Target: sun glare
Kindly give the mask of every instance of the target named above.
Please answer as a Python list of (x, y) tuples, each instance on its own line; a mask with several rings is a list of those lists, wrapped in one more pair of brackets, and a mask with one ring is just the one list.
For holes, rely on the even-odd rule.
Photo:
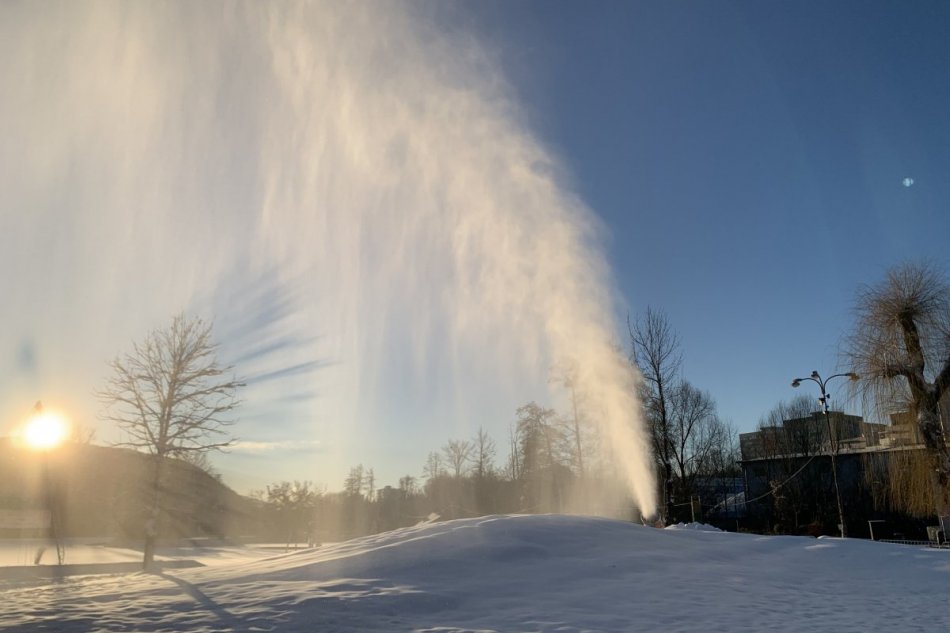
[(31, 449), (46, 450), (54, 448), (65, 440), (68, 432), (68, 426), (65, 419), (57, 413), (44, 411), (32, 417), (26, 424), (22, 432), (22, 439)]

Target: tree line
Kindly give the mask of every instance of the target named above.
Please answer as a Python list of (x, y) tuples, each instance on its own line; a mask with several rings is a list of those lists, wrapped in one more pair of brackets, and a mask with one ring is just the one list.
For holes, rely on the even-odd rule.
[(508, 440), (511, 450), (507, 458), (499, 462), (497, 442), (481, 427), (470, 438), (449, 440), (427, 455), (418, 475), (409, 473), (399, 478), (397, 485), (378, 486), (374, 470), (358, 464), (350, 469), (339, 492), (331, 492), (308, 481), (277, 482), (253, 494), (260, 504), (257, 528), (272, 539), (289, 543), (334, 541), (429, 521), (505, 513), (581, 512), (633, 519), (637, 513), (625, 490), (601, 460), (594, 458), (583, 438), (579, 445), (568, 420), (550, 409), (533, 402), (518, 407)]
[[(595, 410), (569, 370), (561, 370), (558, 381), (567, 391), (568, 412), (564, 413), (533, 401), (516, 408), (507, 439), (507, 456), (499, 461), (499, 444), (481, 427), (469, 438), (450, 439), (427, 455), (419, 475), (405, 474), (395, 486), (378, 487), (373, 469), (359, 465), (350, 469), (340, 492), (330, 493), (307, 482), (278, 482), (255, 494), (261, 505), (263, 529), (274, 538), (284, 538), (288, 543), (334, 540), (415, 524), (421, 521), (506, 513), (577, 512), (642, 521), (618, 475), (616, 464), (590, 411)], [(696, 502), (708, 508), (721, 502), (735, 489), (731, 486), (716, 488), (716, 482), (738, 479), (738, 441), (735, 429), (719, 417), (712, 397), (682, 378), (679, 342), (663, 313), (651, 309), (639, 320), (630, 322), (630, 358), (644, 376), (640, 395), (650, 427), (655, 467), (660, 476), (660, 493), (664, 502), (661, 522), (687, 521), (696, 517)]]

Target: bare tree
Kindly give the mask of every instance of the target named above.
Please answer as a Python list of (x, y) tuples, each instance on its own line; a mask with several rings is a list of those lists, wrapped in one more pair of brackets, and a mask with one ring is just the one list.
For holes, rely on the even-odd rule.
[(367, 470), (363, 480), (363, 484), (367, 500), (372, 501), (375, 499), (376, 493), (376, 480), (374, 470), (372, 467)]
[(641, 400), (651, 423), (654, 454), (663, 471), (666, 508), (664, 520), (669, 521), (673, 511), (673, 444), (670, 417), (670, 392), (673, 388), (682, 362), (679, 339), (673, 331), (664, 313), (648, 308), (645, 315), (633, 323), (628, 322), (632, 361), (639, 369), (643, 377)]
[(556, 412), (552, 409), (546, 408), (532, 402), (517, 408), (517, 430), (521, 447), (521, 459), (524, 471), (533, 472), (539, 469), (549, 469), (560, 462), (557, 448), (559, 444), (560, 432), (556, 424)]
[(478, 514), (484, 514), (492, 511), (496, 508), (498, 487), (494, 460), (496, 452), (496, 446), (494, 441), (481, 426), (472, 441), (473, 448), (472, 467), (474, 490), (474, 500)]
[(584, 440), (586, 421), (583, 413), (584, 395), (579, 384), (577, 367), (573, 363), (557, 368), (556, 378), (567, 391), (570, 397), (571, 411), (571, 416), (563, 420), (565, 428), (565, 438), (568, 442), (567, 451), (571, 456), (578, 476), (583, 479), (585, 475)]
[(266, 487), (266, 502), (274, 512), (281, 531), (285, 536), (286, 545), (289, 550), (291, 543), (296, 547), (302, 529), (309, 545), (313, 543), (312, 524), (316, 502), (321, 493), (313, 487), (312, 483), (308, 481), (297, 481), (291, 482), (283, 481)]
[(473, 445), (470, 441), (464, 440), (449, 440), (442, 448), (442, 454), (452, 471), (453, 476), (457, 479), (466, 473), (471, 458), (473, 453)]
[(437, 452), (430, 452), (427, 457), (427, 459), (423, 469), (423, 477), (430, 481), (438, 478), (445, 474), (445, 469), (443, 465), (442, 456)]
[(358, 466), (351, 467), (347, 476), (344, 481), (344, 494), (348, 497), (355, 498), (360, 496), (361, 499), (366, 480), (363, 464), (356, 465)]
[(143, 565), (147, 568), (152, 563), (156, 539), (159, 532), (162, 502), (162, 476), (167, 458), (186, 458), (229, 446), (234, 440), (227, 429), (233, 422), (230, 415), (238, 403), (236, 392), (244, 384), (232, 375), (232, 367), (221, 367), (217, 360), (217, 347), (211, 340), (211, 325), (198, 318), (188, 318), (180, 314), (173, 319), (169, 327), (152, 331), (141, 343), (133, 343), (131, 352), (115, 359), (111, 364), (113, 375), (98, 396), (105, 406), (102, 418), (116, 424), (128, 437), (120, 445), (147, 452), (153, 457)]
[(496, 446), (494, 441), (484, 429), (480, 427), (476, 435), (472, 440), (473, 450), (473, 469), (476, 480), (481, 480), (493, 474), (495, 470), (494, 459), (496, 452)]
[[(340, 497), (341, 526), (343, 533), (349, 537), (368, 533), (372, 528), (372, 499), (364, 495), (364, 491), (368, 492), (370, 485), (370, 479), (376, 479), (370, 476), (372, 468), (365, 468), (361, 463), (350, 468), (343, 485), (343, 491)], [(375, 488), (375, 480), (371, 483)]]
[(566, 470), (559, 448), (563, 443), (563, 435), (557, 423), (556, 413), (553, 409), (542, 407), (533, 401), (516, 409), (517, 418), (516, 429), (520, 458), (521, 482), (524, 493), (525, 509), (536, 510), (543, 506), (555, 511), (559, 509), (561, 503), (563, 482), (562, 471)]
[(940, 515), (950, 515), (950, 453), (940, 416), (940, 401), (950, 390), (950, 285), (931, 263), (909, 263), (891, 269), (881, 283), (861, 289), (856, 304), (856, 322), (848, 343), (848, 356), (854, 371), (862, 377), (859, 386), (877, 409), (886, 414), (904, 410), (913, 414), (930, 459), (932, 489), (935, 511)]
[(700, 390), (686, 381), (680, 381), (671, 392), (669, 417), (670, 421), (670, 453), (676, 469), (677, 485), (682, 499), (691, 498), (694, 491), (694, 482), (697, 476), (704, 473), (708, 466), (712, 452), (723, 443), (726, 427), (717, 417), (715, 403), (709, 394)]
[(716, 493), (716, 503), (713, 508), (713, 512), (723, 515), (729, 515), (730, 511), (737, 514), (738, 509), (737, 486), (737, 481), (742, 478), (742, 471), (739, 465), (741, 457), (739, 447), (738, 431), (729, 421), (720, 420), (720, 431), (717, 435), (718, 440), (710, 451), (704, 469), (705, 474), (712, 478), (712, 488)]
[(399, 489), (404, 498), (408, 498), (418, 493), (418, 486), (416, 478), (410, 475), (405, 475), (399, 479)]
[(520, 457), (520, 453), (516, 423), (512, 423), (509, 429), (509, 455), (505, 471), (506, 476), (512, 481), (518, 481), (522, 479), (524, 469)]
[[(771, 454), (782, 456), (793, 456), (806, 457), (824, 452), (829, 441), (827, 427), (817, 416), (814, 405), (814, 400), (803, 393), (789, 400), (777, 403), (760, 421), (759, 430), (764, 431), (763, 437), (773, 444)], [(792, 420), (792, 424), (785, 423)]]
[(819, 518), (825, 505), (831, 498), (831, 493), (825, 490), (819, 469), (811, 468), (802, 470), (802, 466), (808, 458), (824, 453), (827, 440), (826, 425), (821, 422), (814, 410), (814, 400), (805, 395), (801, 394), (788, 401), (779, 401), (759, 422), (758, 428), (768, 485), (771, 490), (776, 518), (786, 531), (799, 532), (805, 518), (809, 521)]

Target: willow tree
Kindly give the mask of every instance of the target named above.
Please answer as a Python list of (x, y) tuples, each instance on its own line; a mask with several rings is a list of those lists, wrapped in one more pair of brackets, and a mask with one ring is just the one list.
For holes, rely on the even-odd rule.
[(113, 374), (98, 396), (105, 406), (102, 418), (117, 425), (126, 436), (118, 445), (148, 453), (151, 458), (143, 566), (147, 569), (151, 565), (160, 524), (163, 501), (163, 479), (169, 459), (178, 458), (194, 461), (195, 456), (227, 447), (235, 441), (227, 428), (234, 423), (230, 415), (238, 403), (236, 392), (244, 384), (233, 376), (231, 366), (222, 367), (217, 360), (217, 347), (212, 340), (210, 323), (178, 314), (167, 328), (154, 330), (141, 342), (133, 342), (131, 351), (117, 358), (110, 364)]
[(910, 263), (890, 269), (881, 283), (864, 288), (859, 294), (856, 309), (857, 317), (854, 330), (848, 341), (848, 353), (854, 371), (863, 377), (859, 384), (881, 413), (911, 412), (926, 449), (934, 507), (939, 515), (950, 515), (950, 450), (941, 419), (940, 402), (950, 391), (950, 284), (932, 264)]

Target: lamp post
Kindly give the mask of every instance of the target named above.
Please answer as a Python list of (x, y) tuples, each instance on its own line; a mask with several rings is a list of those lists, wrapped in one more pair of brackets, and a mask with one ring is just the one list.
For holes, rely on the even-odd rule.
[(819, 385), (821, 395), (818, 400), (821, 405), (828, 431), (829, 441), (829, 448), (838, 513), (840, 534), (842, 538), (847, 537), (843, 508), (837, 476), (836, 456), (837, 452), (837, 443), (832, 440), (832, 430), (829, 417), (829, 404), (830, 396), (827, 392), (827, 385), (833, 378), (846, 377), (853, 381), (859, 380), (859, 376), (853, 372), (835, 374), (824, 380), (816, 369), (809, 377), (794, 379), (790, 385), (794, 388), (800, 387), (802, 381), (809, 380)]

